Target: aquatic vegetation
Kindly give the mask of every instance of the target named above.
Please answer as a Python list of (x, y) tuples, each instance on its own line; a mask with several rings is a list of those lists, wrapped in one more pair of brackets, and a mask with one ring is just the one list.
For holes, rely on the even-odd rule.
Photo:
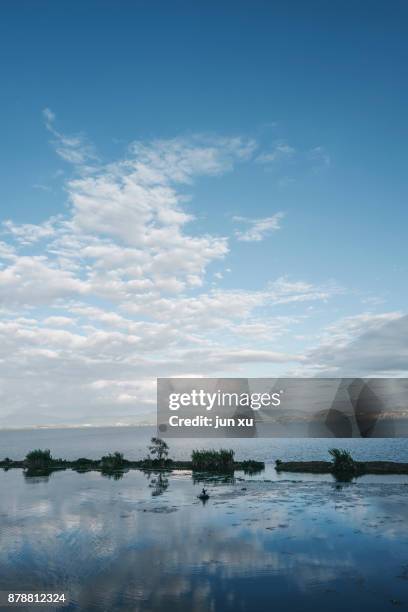
[(64, 462), (61, 460), (56, 460), (53, 458), (49, 449), (41, 450), (43, 449), (35, 449), (27, 454), (23, 463), (24, 471), (24, 476), (28, 478), (41, 476), (48, 477), (54, 469), (59, 469)]
[(97, 469), (98, 465), (99, 462), (94, 460), (83, 457), (81, 457), (76, 460), (72, 462), (70, 462), (70, 464), (73, 470), (77, 471), (79, 473), (84, 473), (91, 470), (96, 469)]
[[(343, 481), (350, 480), (356, 476), (369, 472), (369, 463), (356, 462), (348, 451), (343, 449), (332, 448), (328, 451), (332, 458), (332, 462), (324, 461), (304, 461), (284, 462), (278, 459), (275, 463), (275, 467), (277, 471), (281, 471), (318, 473), (332, 473), (336, 479)], [(387, 462), (379, 462), (384, 464)]]
[(341, 449), (333, 448), (329, 450), (329, 453), (333, 459), (333, 473), (336, 475), (344, 476), (349, 478), (355, 475), (359, 472), (358, 465), (354, 460), (351, 455), (347, 450)]
[(94, 460), (83, 457), (81, 457), (76, 460), (76, 462), (77, 464), (82, 465), (90, 465), (96, 462)]
[(113, 454), (109, 454), (101, 458), (101, 467), (103, 471), (109, 471), (121, 469), (125, 466), (126, 462), (122, 453), (118, 452), (114, 452)]
[(219, 450), (194, 450), (191, 457), (192, 461), (192, 469), (198, 471), (227, 472), (233, 472), (235, 467), (234, 460), (234, 450), (221, 449)]
[[(289, 462), (277, 460), (274, 468), (278, 471), (283, 471), (301, 473), (326, 474), (330, 473), (340, 480), (348, 480), (356, 476), (360, 476), (366, 474), (408, 474), (408, 463), (388, 461), (366, 461), (364, 462), (352, 460), (352, 463), (342, 455), (338, 455), (336, 451), (336, 457), (340, 456), (336, 462), (322, 461), (289, 461)], [(339, 449), (332, 449), (337, 451)]]
[(49, 478), (53, 472), (58, 470), (51, 467), (41, 467), (43, 468), (36, 467), (34, 468), (28, 467), (24, 470), (23, 474), (27, 481), (43, 482), (49, 480)]
[(265, 464), (262, 462), (257, 461), (253, 460), (245, 460), (241, 462), (240, 463), (240, 469), (242, 469), (243, 470), (245, 474), (254, 474), (263, 471), (265, 468)]
[(49, 467), (54, 461), (52, 457), (49, 449), (41, 450), (40, 448), (35, 450), (31, 451), (26, 455), (25, 462), (28, 468), (32, 470), (37, 469), (43, 469)]

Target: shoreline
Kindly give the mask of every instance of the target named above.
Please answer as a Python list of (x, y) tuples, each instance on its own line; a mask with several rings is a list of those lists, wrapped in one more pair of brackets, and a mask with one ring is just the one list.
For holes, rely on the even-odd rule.
[[(240, 461), (234, 461), (230, 469), (219, 470), (199, 469), (189, 460), (169, 460), (162, 461), (145, 459), (132, 461), (124, 459), (121, 465), (116, 467), (107, 467), (102, 460), (95, 460), (84, 458), (73, 460), (54, 459), (48, 463), (38, 466), (31, 465), (27, 460), (14, 460), (8, 459), (0, 460), (0, 468), (5, 470), (14, 469), (22, 469), (33, 474), (48, 471), (53, 471), (70, 469), (79, 472), (98, 471), (106, 473), (124, 472), (129, 470), (158, 471), (188, 470), (194, 472), (232, 473), (237, 470), (252, 473), (263, 471), (265, 467), (265, 463), (261, 461), (248, 460)], [(274, 466), (277, 472), (307, 473), (320, 474), (335, 474), (333, 463), (328, 461), (283, 461), (277, 460)], [(367, 474), (408, 474), (408, 463), (389, 461), (355, 461), (356, 471), (354, 476), (361, 476)]]
[(192, 461), (165, 460), (166, 461), (150, 460), (146, 459), (133, 461), (124, 459), (121, 465), (117, 467), (108, 468), (104, 466), (102, 460), (94, 460), (82, 458), (72, 461), (59, 459), (53, 460), (46, 464), (37, 467), (32, 465), (26, 460), (9, 460), (5, 459), (0, 461), (0, 468), (7, 470), (12, 469), (22, 469), (33, 473), (38, 472), (71, 469), (78, 472), (97, 471), (108, 473), (123, 472), (128, 470), (159, 471), (188, 470), (196, 472), (232, 473), (236, 470), (247, 472), (256, 472), (265, 470), (265, 462), (251, 460), (237, 461), (233, 462), (230, 470), (206, 470), (198, 469), (194, 466)]
[[(356, 476), (361, 476), (367, 474), (408, 474), (408, 463), (388, 461), (355, 461), (356, 471)], [(328, 461), (295, 461), (285, 462), (277, 460), (275, 468), (278, 472), (284, 471), (298, 473), (306, 473), (323, 474), (334, 473), (333, 463)]]

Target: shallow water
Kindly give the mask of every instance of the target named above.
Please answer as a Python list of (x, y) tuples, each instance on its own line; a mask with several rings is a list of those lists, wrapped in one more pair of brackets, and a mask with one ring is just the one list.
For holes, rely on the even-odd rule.
[(66, 609), (105, 611), (149, 610), (238, 611), (284, 610), (297, 611), (378, 611), (408, 608), (408, 480), (395, 482), (381, 480), (338, 485), (331, 480), (286, 478), (269, 482), (268, 473), (250, 479), (240, 472), (231, 482), (216, 478), (205, 483), (211, 498), (204, 506), (196, 497), (204, 483), (193, 480), (189, 472), (179, 472), (165, 476), (130, 471), (119, 481), (95, 473), (79, 474), (70, 471), (54, 473), (48, 478), (25, 478), (20, 470), (0, 471), (0, 590), (64, 590), (71, 601)]

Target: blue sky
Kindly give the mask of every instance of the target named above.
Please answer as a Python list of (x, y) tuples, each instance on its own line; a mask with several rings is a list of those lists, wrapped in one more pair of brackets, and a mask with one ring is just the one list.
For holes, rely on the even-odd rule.
[(243, 375), (404, 375), (407, 369), (406, 270), (407, 16), (407, 2), (180, 2), (86, 2), (4, 2), (0, 33), (2, 92), (0, 99), (3, 138), (0, 147), (1, 178), (0, 293), (5, 366), (0, 387), (3, 404), (0, 425), (132, 422), (150, 418), (155, 375)]

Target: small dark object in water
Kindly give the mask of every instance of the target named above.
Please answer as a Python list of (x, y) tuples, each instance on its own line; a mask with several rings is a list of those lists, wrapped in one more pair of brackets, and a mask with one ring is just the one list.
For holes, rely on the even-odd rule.
[(208, 496), (207, 491), (204, 487), (200, 495), (198, 495), (198, 498), (204, 501), (209, 499), (209, 494)]

